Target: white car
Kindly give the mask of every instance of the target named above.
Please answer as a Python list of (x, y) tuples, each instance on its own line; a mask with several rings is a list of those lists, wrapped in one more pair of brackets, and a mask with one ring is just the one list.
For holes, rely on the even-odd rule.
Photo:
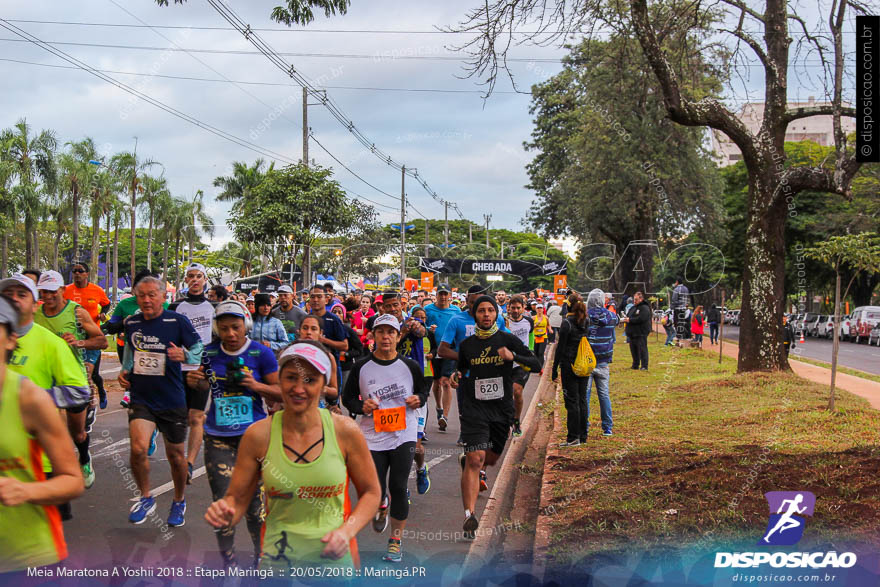
[(834, 319), (834, 315), (823, 315), (816, 327), (816, 336), (830, 339), (833, 337)]

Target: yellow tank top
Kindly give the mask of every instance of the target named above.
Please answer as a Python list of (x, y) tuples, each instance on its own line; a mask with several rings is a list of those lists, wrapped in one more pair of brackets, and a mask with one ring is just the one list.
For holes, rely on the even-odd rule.
[[(0, 504), (0, 573), (53, 564), (67, 557), (67, 551), (59, 512), (56, 507), (27, 504), (11, 507)], [(23, 424), (20, 405), (20, 388), (23, 377), (7, 370), (0, 397), (0, 476), (15, 479), (26, 483), (46, 480), (41, 465), (42, 449), (35, 439), (29, 435)]]
[(540, 317), (535, 316), (533, 319), (534, 321), (534, 336), (535, 342), (543, 342), (547, 335), (548, 319), (546, 315), (543, 315)]
[(326, 545), (319, 540), (328, 532), (340, 527), (350, 514), (351, 506), (348, 494), (348, 480), (346, 463), (338, 444), (331, 412), (321, 409), (320, 413), (323, 427), (324, 440), (320, 456), (309, 463), (295, 462), (287, 455), (283, 447), (282, 428), (283, 410), (271, 416), (269, 447), (261, 467), (262, 476), (267, 502), (267, 512), (263, 530), (261, 568), (287, 568), (305, 566), (359, 566), (356, 540), (352, 539), (349, 552), (340, 560), (323, 559), (320, 555)]

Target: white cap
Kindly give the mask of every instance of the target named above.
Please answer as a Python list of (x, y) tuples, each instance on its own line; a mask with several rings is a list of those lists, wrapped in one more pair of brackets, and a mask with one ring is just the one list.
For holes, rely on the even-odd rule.
[(393, 327), (396, 331), (400, 332), (400, 325), (398, 319), (394, 316), (390, 314), (384, 314), (377, 317), (375, 321), (374, 320), (373, 330), (375, 330), (380, 326), (389, 326)]
[(544, 304), (542, 303), (537, 303), (536, 306), (536, 308), (544, 308)]
[(36, 287), (39, 290), (57, 291), (59, 289), (65, 286), (64, 279), (59, 272), (52, 270), (41, 273), (41, 274)]
[(279, 294), (282, 293), (288, 293), (292, 294), (293, 292), (292, 288), (288, 285), (285, 284), (278, 287), (277, 291)]
[(246, 301), (254, 302), (254, 296), (252, 295), (248, 295), (246, 299)]
[(239, 301), (225, 301), (218, 304), (215, 310), (215, 318), (218, 318), (222, 316), (232, 315), (247, 319), (249, 317), (249, 313), (245, 307)]
[(185, 274), (192, 270), (197, 270), (201, 272), (205, 276), (207, 276), (207, 272), (206, 268), (202, 263), (194, 262), (188, 265), (186, 269)]
[(288, 362), (296, 358), (301, 358), (305, 360), (319, 371), (322, 375), (326, 375), (331, 368), (330, 360), (326, 352), (314, 345), (300, 342), (292, 344), (283, 350), (278, 359), (279, 369)]
[(20, 274), (15, 274), (8, 278), (0, 280), (0, 293), (9, 287), (15, 285), (19, 285), (29, 290), (32, 294), (36, 302), (39, 298), (39, 294), (33, 280), (26, 276), (19, 273)]

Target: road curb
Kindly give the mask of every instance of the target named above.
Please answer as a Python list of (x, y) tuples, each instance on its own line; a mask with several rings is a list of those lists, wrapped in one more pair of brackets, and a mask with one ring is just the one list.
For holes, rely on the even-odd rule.
[[(503, 506), (496, 496), (505, 495), (514, 477), (514, 463), (522, 460), (529, 445), (534, 437), (538, 424), (535, 414), (537, 405), (547, 384), (555, 385), (550, 381), (547, 365), (552, 365), (552, 353), (550, 353), (545, 363), (544, 373), (541, 377), (522, 421), (523, 435), (519, 438), (512, 441), (501, 462), (498, 475), (488, 497), (486, 505), (480, 517), (480, 527), (486, 529), (493, 529), (497, 527)], [(478, 570), (478, 566), (484, 562), (490, 550), (493, 537), (498, 533), (494, 531), (478, 534), (477, 538), (472, 542), (462, 566), (462, 578), (466, 578), (471, 572)]]
[[(551, 441), (547, 444), (542, 475), (539, 507), (535, 531), (535, 538), (533, 550), (533, 574), (539, 584), (544, 584), (547, 564), (547, 559), (550, 540), (550, 516), (545, 514), (550, 506), (553, 499), (552, 491), (552, 484), (553, 476), (551, 468), (548, 464), (552, 457), (558, 457), (560, 453), (558, 448), (553, 441), (557, 436), (562, 427), (559, 405), (554, 406), (554, 421), (553, 428), (550, 434)], [(558, 401), (559, 390), (554, 382), (554, 400)]]

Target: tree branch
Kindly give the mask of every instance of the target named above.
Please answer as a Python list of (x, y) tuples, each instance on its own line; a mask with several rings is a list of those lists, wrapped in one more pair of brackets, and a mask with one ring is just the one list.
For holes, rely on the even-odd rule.
[(774, 200), (782, 197), (784, 193), (783, 188), (786, 185), (790, 186), (791, 191), (795, 193), (807, 190), (834, 193), (848, 198), (852, 197), (851, 181), (862, 165), (852, 156), (847, 156), (838, 161), (834, 169), (811, 166), (801, 166), (788, 168), (781, 178), (777, 189), (773, 196)]
[[(835, 108), (833, 104), (793, 108), (787, 109), (782, 119), (786, 125), (795, 120), (818, 115), (835, 115)], [(856, 110), (852, 107), (841, 107), (840, 112), (841, 116), (856, 118)]]

